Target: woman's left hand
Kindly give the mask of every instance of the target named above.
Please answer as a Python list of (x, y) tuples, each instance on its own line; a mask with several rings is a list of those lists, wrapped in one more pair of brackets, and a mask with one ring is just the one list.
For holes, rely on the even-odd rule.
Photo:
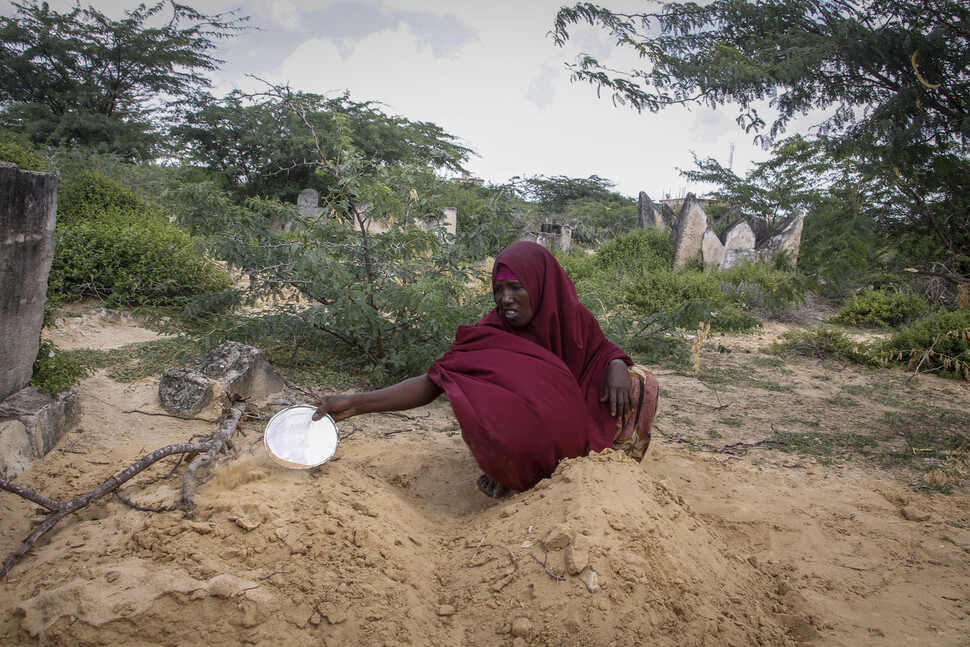
[(614, 359), (609, 363), (604, 382), (604, 394), (599, 401), (609, 403), (611, 415), (624, 420), (634, 413), (633, 408), (634, 392), (625, 362), (620, 359)]

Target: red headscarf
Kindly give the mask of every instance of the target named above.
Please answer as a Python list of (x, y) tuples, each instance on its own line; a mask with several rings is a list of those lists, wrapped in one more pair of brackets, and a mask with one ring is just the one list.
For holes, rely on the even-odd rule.
[(560, 460), (611, 447), (617, 425), (606, 404), (599, 402), (609, 361), (618, 358), (631, 365), (632, 360), (604, 336), (595, 317), (580, 303), (573, 283), (552, 254), (537, 243), (517, 242), (504, 249), (496, 259), (493, 280), (500, 264), (506, 267), (520, 280), (529, 295), (534, 318), (523, 328), (512, 327), (496, 308), (474, 326), (460, 326), (451, 349), (429, 369), (429, 377), (447, 393), (460, 424), (463, 437), (484, 472), (508, 487), (523, 491), (551, 473)]

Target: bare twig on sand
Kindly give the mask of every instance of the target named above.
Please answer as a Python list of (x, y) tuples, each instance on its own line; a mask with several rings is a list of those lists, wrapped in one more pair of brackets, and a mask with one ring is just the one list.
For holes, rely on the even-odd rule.
[(109, 494), (118, 490), (124, 483), (163, 458), (174, 455), (198, 454), (183, 474), (182, 504), (190, 511), (195, 508), (195, 492), (198, 470), (215, 459), (218, 454), (226, 452), (231, 446), (231, 439), (246, 408), (245, 400), (234, 395), (230, 397), (224, 416), (217, 431), (209, 437), (198, 442), (168, 445), (149, 453), (133, 464), (109, 478), (91, 491), (66, 501), (57, 501), (0, 478), (0, 489), (8, 491), (39, 505), (52, 513), (30, 533), (18, 550), (9, 554), (0, 568), (0, 578), (5, 577), (11, 568), (19, 562), (41, 536), (48, 532), (62, 519)]
[(554, 572), (546, 566), (546, 561), (545, 559), (541, 561), (532, 553), (529, 555), (546, 571), (549, 576), (558, 581), (565, 581), (565, 577), (562, 576)]
[(148, 416), (167, 417), (183, 420), (192, 420), (201, 421), (209, 423), (217, 423), (220, 421), (199, 417), (185, 417), (173, 414), (154, 412), (148, 412), (137, 409), (130, 409), (128, 410), (124, 410), (123, 413), (135, 413)]

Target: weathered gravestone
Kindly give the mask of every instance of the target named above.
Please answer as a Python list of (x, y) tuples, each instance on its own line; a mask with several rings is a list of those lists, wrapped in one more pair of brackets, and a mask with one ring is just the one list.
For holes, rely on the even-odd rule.
[(31, 378), (33, 364), (38, 352), (46, 302), (47, 280), (54, 252), (57, 180), (53, 174), (22, 171), (14, 164), (0, 162), (0, 401), (28, 385)]
[(751, 228), (755, 238), (755, 242), (756, 246), (762, 243), (768, 236), (771, 230), (769, 225), (767, 219), (762, 216), (754, 216), (749, 219), (748, 223)]
[(158, 392), (160, 401), (163, 407), (172, 414), (184, 417), (191, 417), (197, 415), (211, 400), (213, 396), (212, 384), (207, 377), (198, 371), (176, 368), (172, 368), (165, 371), (159, 383)]
[(704, 234), (702, 242), (702, 256), (704, 265), (706, 270), (720, 267), (725, 257), (725, 247), (713, 230), (708, 229)]
[(261, 399), (278, 392), (284, 387), (284, 382), (257, 348), (236, 342), (226, 342), (208, 353), (195, 370), (200, 373), (219, 382), (229, 393), (237, 394), (245, 398)]
[(638, 203), (636, 229), (666, 229), (669, 225), (664, 220), (662, 213), (645, 192), (640, 192), (638, 198)]
[(32, 459), (44, 456), (79, 419), (80, 412), (77, 391), (70, 391), (53, 398), (28, 386), (39, 347), (46, 297), (48, 276), (54, 252), (57, 183), (54, 174), (23, 171), (13, 164), (0, 162), (0, 476), (11, 480), (30, 465)]
[(737, 223), (743, 220), (743, 216), (739, 205), (732, 205), (712, 226), (713, 230), (721, 232), (720, 238), (721, 242), (726, 244), (725, 232)]
[(729, 269), (739, 265), (746, 259), (751, 259), (755, 257), (755, 237), (751, 228), (745, 221), (741, 220), (724, 231), (724, 258), (720, 268)]
[(445, 207), (440, 217), (419, 218), (418, 222), (419, 226), (425, 231), (430, 231), (435, 228), (440, 227), (454, 236), (457, 232), (457, 207)]
[(319, 207), (320, 195), (318, 191), (312, 188), (308, 188), (302, 190), (298, 196), (297, 201), (298, 211), (306, 218), (314, 218), (320, 215), (323, 210)]
[(756, 251), (766, 260), (772, 259), (783, 253), (787, 255), (793, 265), (797, 262), (800, 246), (801, 235), (805, 216), (805, 211), (798, 210), (789, 216), (764, 239), (757, 242)]
[(688, 265), (701, 254), (703, 240), (708, 227), (707, 216), (694, 194), (688, 193), (684, 201), (679, 215), (671, 231), (670, 239), (674, 246), (675, 250), (674, 269), (682, 269)]
[(571, 245), (571, 238), (572, 228), (566, 225), (551, 223), (542, 223), (539, 232), (532, 231), (523, 233), (519, 240), (535, 242), (551, 250), (557, 250), (568, 251)]

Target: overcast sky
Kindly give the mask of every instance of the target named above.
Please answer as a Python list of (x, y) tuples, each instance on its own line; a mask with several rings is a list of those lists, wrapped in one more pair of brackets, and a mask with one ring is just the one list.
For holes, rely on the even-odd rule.
[[(734, 143), (733, 168), (739, 173), (766, 156), (735, 123), (738, 107), (678, 109), (639, 114), (629, 107), (615, 106), (608, 95), (598, 99), (594, 86), (571, 81), (566, 65), (581, 51), (591, 52), (605, 64), (625, 68), (637, 62), (616, 52), (602, 32), (575, 26), (566, 48), (557, 48), (548, 34), (561, 2), (554, 0), (337, 0), (180, 0), (205, 14), (236, 9), (249, 17), (252, 30), (222, 44), (223, 68), (213, 76), (217, 97), (234, 88), (252, 90), (261, 87), (248, 74), (304, 91), (322, 94), (349, 91), (353, 100), (382, 102), (385, 113), (436, 123), (478, 154), (467, 165), (473, 175), (492, 183), (504, 183), (514, 176), (552, 176), (587, 177), (594, 174), (614, 182), (618, 191), (631, 197), (644, 190), (654, 199), (683, 194), (684, 189), (702, 193), (705, 187), (689, 186), (676, 170), (693, 168), (692, 152), (727, 164)], [(117, 18), (121, 10), (138, 5), (117, 0), (81, 0)], [(605, 2), (613, 9), (645, 8), (647, 2)], [(62, 11), (73, 4), (66, 0), (53, 0), (49, 4)], [(9, 0), (0, 0), (4, 15), (12, 13)]]

